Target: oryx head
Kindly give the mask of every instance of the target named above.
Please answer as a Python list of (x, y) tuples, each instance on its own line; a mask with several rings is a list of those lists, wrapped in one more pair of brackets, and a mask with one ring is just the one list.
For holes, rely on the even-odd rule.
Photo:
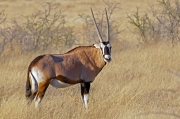
[(100, 49), (105, 62), (107, 62), (107, 63), (111, 61), (111, 46), (110, 41), (109, 26), (109, 20), (107, 15), (107, 11), (105, 8), (107, 23), (107, 41), (103, 41), (102, 37), (99, 30), (97, 26), (96, 19), (95, 21), (94, 15), (91, 7), (91, 10), (93, 18), (94, 23), (96, 27), (96, 29), (99, 39), (100, 43), (98, 44), (94, 44), (95, 47)]

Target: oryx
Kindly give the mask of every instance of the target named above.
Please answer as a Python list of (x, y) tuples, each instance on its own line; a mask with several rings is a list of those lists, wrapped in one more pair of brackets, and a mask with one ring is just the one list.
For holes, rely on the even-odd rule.
[(94, 23), (94, 24), (96, 28), (100, 43), (92, 45), (93, 46), (80, 46), (75, 48), (64, 54), (52, 54), (42, 55), (35, 58), (30, 64), (28, 68), (26, 86), (26, 97), (32, 101), (34, 99), (36, 108), (41, 101), (44, 95), (46, 90), (50, 84), (54, 87), (58, 88), (62, 88), (73, 85), (74, 84), (80, 83), (81, 87), (81, 93), (83, 102), (86, 108), (88, 107), (87, 103), (88, 99), (88, 96), (91, 82), (93, 82), (95, 78), (106, 64), (107, 63), (111, 61), (111, 49), (109, 27), (109, 22), (106, 9), (105, 8), (107, 23), (107, 41), (103, 40), (98, 28), (97, 25), (92, 9), (91, 10)]

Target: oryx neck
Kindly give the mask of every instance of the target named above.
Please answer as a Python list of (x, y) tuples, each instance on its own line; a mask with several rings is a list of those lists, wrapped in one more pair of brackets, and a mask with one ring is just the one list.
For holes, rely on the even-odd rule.
[(94, 51), (96, 58), (96, 60), (98, 63), (99, 64), (102, 66), (103, 66), (107, 63), (104, 61), (103, 55), (100, 48), (96, 48), (94, 45), (94, 47), (95, 53)]

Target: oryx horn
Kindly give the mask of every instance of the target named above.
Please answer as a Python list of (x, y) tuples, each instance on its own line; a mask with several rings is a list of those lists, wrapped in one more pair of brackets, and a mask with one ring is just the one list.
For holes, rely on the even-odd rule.
[(99, 30), (95, 19), (94, 16), (92, 8), (91, 9), (91, 10), (93, 18), (94, 23), (96, 27), (96, 29), (100, 42), (103, 42), (102, 37)]
[(106, 8), (105, 9), (107, 22), (107, 41), (111, 40), (110, 39), (109, 28), (109, 21)]

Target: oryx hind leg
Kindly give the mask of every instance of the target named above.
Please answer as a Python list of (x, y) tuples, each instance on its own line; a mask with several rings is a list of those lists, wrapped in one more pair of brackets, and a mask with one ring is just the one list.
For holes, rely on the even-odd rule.
[(81, 92), (82, 100), (84, 104), (85, 108), (88, 108), (88, 102), (89, 94), (90, 86), (90, 82), (83, 82), (85, 83), (81, 83)]
[(38, 90), (38, 86), (37, 82), (35, 78), (32, 74), (31, 72), (30, 76), (31, 88), (31, 96), (29, 98), (31, 102), (33, 101), (36, 95)]
[(47, 88), (48, 88), (49, 84), (49, 82), (43, 81), (44, 82), (39, 82), (38, 85), (38, 90), (36, 96), (34, 100), (35, 102), (35, 107), (39, 107), (38, 106), (44, 96), (45, 93)]

